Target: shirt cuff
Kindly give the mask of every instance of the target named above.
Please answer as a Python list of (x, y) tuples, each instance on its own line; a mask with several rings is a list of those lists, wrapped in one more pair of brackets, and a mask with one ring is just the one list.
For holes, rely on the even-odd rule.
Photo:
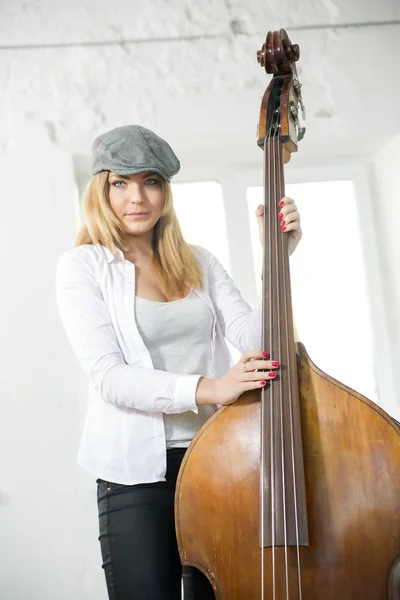
[(199, 375), (183, 375), (178, 377), (175, 385), (174, 398), (174, 404), (178, 412), (184, 412), (190, 410), (197, 414), (198, 412), (198, 407), (196, 403), (196, 391), (199, 379), (203, 376)]

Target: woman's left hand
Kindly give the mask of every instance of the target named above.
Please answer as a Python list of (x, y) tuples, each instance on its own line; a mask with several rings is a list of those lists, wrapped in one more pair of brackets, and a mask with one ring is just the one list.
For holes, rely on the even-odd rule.
[[(279, 203), (280, 211), (278, 218), (280, 222), (281, 231), (284, 233), (289, 233), (288, 242), (289, 256), (293, 253), (297, 246), (302, 236), (302, 232), (300, 224), (300, 215), (294, 202), (294, 200), (288, 197), (284, 197)], [(263, 246), (264, 212), (264, 206), (260, 205), (255, 212), (258, 224), (260, 241)]]

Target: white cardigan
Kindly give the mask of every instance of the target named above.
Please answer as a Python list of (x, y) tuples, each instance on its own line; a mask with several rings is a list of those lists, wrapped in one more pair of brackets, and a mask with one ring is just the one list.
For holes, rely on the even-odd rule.
[[(126, 484), (165, 481), (166, 465), (166, 448), (163, 413), (178, 413), (190, 410), (197, 412), (195, 397), (197, 384), (201, 375), (182, 375), (154, 369), (150, 355), (139, 333), (134, 317), (135, 287), (135, 267), (117, 248), (118, 258), (114, 258), (109, 249), (99, 244), (87, 244), (67, 250), (59, 258), (56, 271), (56, 301), (62, 323), (72, 347), (83, 369), (89, 377), (89, 393), (87, 414), (80, 443), (77, 463), (105, 481)], [(204, 289), (193, 290), (210, 306), (214, 317), (212, 343), (214, 378), (222, 377), (234, 364), (224, 337), (241, 352), (250, 349), (261, 350), (261, 293), (253, 310), (243, 298), (232, 280), (214, 255), (201, 246), (191, 246), (202, 268), (204, 276)]]

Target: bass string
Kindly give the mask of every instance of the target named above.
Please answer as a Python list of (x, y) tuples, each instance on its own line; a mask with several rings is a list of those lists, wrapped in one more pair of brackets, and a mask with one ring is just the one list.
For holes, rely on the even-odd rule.
[[(268, 151), (270, 180), (269, 191), (269, 205), (268, 209), (269, 221), (269, 260), (268, 271), (269, 293), (269, 334), (270, 342), (269, 347), (271, 354), (273, 350), (273, 288), (272, 281), (273, 269), (272, 252), (274, 235), (276, 239), (275, 206), (276, 179), (274, 170), (273, 143), (279, 121), (279, 111), (276, 111), (276, 117), (272, 124), (272, 133), (269, 138)], [(270, 488), (271, 500), (271, 517), (272, 569), (272, 584), (273, 600), (276, 598), (276, 557), (275, 553), (276, 529), (276, 504), (275, 481), (275, 432), (274, 428), (275, 410), (274, 386), (271, 384), (269, 401), (270, 403), (270, 456), (271, 466), (270, 470), (271, 476)]]
[[(278, 236), (278, 203), (283, 197), (283, 188), (281, 179), (279, 155), (281, 152), (281, 143), (279, 138), (280, 130), (277, 126), (273, 142), (273, 158), (274, 188), (273, 213), (275, 233), (275, 254), (276, 258), (275, 262), (276, 276), (275, 274), (276, 304), (278, 310), (281, 306), (281, 270), (283, 259), (282, 241), (283, 237), (282, 233)], [(286, 599), (289, 600), (288, 558), (287, 541), (287, 517), (286, 494), (285, 463), (284, 422), (283, 395), (283, 381), (282, 376), (279, 379), (279, 388), (278, 397), (279, 407), (280, 443), (282, 483), (282, 511), (284, 542), (285, 585), (286, 593)], [(277, 321), (278, 360), (282, 365), (281, 326), (281, 316), (276, 309), (275, 314)], [(279, 261), (279, 250), (281, 259)]]
[[(273, 600), (276, 598), (276, 584), (275, 539), (275, 504), (276, 500), (275, 493), (275, 444), (274, 419), (275, 415), (274, 394), (274, 388), (271, 384), (269, 392), (270, 412), (270, 457), (271, 465), (270, 469), (271, 477), (270, 485), (271, 503), (271, 535), (272, 551), (271, 555), (272, 559), (272, 584)], [(269, 221), (269, 255), (268, 274), (269, 292), (268, 296), (269, 300), (269, 350), (272, 356), (273, 342), (273, 321), (272, 298), (272, 270), (273, 266), (272, 261), (273, 227), (273, 184), (274, 180), (273, 173), (273, 164), (271, 148), (271, 140), (273, 137), (275, 126), (273, 124), (272, 135), (269, 140), (268, 151), (270, 180), (269, 191), (269, 205), (268, 209)]]
[[(261, 576), (261, 600), (264, 600), (264, 581), (265, 573), (264, 548), (265, 538), (264, 531), (265, 499), (264, 481), (265, 465), (265, 434), (264, 430), (266, 403), (266, 391), (263, 387), (261, 395), (261, 462), (260, 477), (261, 507)], [(264, 238), (263, 266), (268, 268), (268, 273), (270, 273), (270, 264), (266, 265), (265, 252), (268, 243), (268, 248), (269, 262), (271, 255), (271, 225), (270, 212), (268, 208), (270, 204), (271, 175), (268, 136), (268, 131), (264, 140)], [(266, 340), (264, 324), (266, 319), (264, 313), (265, 303), (263, 297), (262, 310), (262, 321), (263, 325), (262, 334), (262, 347), (266, 349)], [(269, 326), (269, 342), (268, 347), (271, 348), (271, 324), (272, 314), (270, 309), (268, 316)], [(266, 279), (264, 267), (263, 280), (263, 286), (269, 285), (268, 294), (270, 294), (270, 278)], [(274, 572), (274, 548), (272, 548), (273, 574)], [(272, 473), (271, 475), (270, 489), (272, 490)], [(266, 213), (269, 217), (267, 222), (265, 218)], [(270, 430), (270, 440), (272, 440), (272, 433)], [(268, 239), (265, 237), (268, 229)], [(269, 453), (273, 452), (272, 446)], [(273, 502), (273, 496), (271, 501)]]
[[(260, 499), (260, 525), (261, 563), (260, 569), (261, 579), (260, 583), (261, 587), (261, 600), (264, 600), (264, 518), (264, 504), (265, 500), (264, 495), (264, 446), (265, 442), (264, 435), (265, 401), (265, 388), (262, 388), (261, 393), (260, 424), (261, 422), (260, 439)], [(266, 221), (264, 217), (263, 230), (263, 238), (264, 242), (263, 251), (262, 273), (263, 289), (262, 316), (262, 348), (265, 349), (265, 336), (264, 321), (265, 323), (264, 306), (265, 267), (265, 253), (266, 241), (265, 237), (266, 227)], [(264, 216), (265, 218), (266, 195), (268, 175), (268, 168), (266, 156), (267, 148), (267, 135), (264, 140), (264, 163), (263, 174), (264, 196)]]
[[(283, 274), (284, 297), (285, 307), (284, 315), (285, 319), (285, 332), (286, 352), (288, 359), (288, 399), (290, 426), (291, 452), (291, 460), (293, 483), (293, 492), (294, 514), (296, 541), (296, 552), (297, 562), (298, 582), (299, 600), (302, 600), (301, 567), (299, 545), (298, 512), (297, 507), (296, 477), (295, 464), (294, 437), (293, 418), (293, 413), (292, 409), (293, 403), (293, 399), (290, 375), (292, 371), (291, 359), (291, 355), (289, 351), (289, 325), (287, 299), (288, 285), (287, 279), (289, 271), (284, 267)], [(284, 196), (284, 181), (283, 160), (282, 151), (278, 149), (279, 171), (279, 184), (280, 194)], [(289, 254), (285, 258), (283, 236), (281, 236), (281, 249), (285, 262), (289, 260)]]
[[(272, 304), (272, 248), (273, 238), (272, 233), (274, 228), (276, 245), (276, 223), (277, 219), (276, 204), (277, 184), (275, 170), (275, 158), (272, 151), (274, 140), (279, 139), (279, 131), (278, 127), (280, 118), (278, 110), (276, 116), (272, 121), (271, 126), (264, 140), (265, 161), (264, 168), (264, 215), (268, 214), (268, 222), (264, 217), (264, 259), (263, 264), (268, 267), (268, 279), (264, 278), (268, 283), (269, 312), (268, 316), (269, 326), (269, 348), (272, 348), (273, 315)], [(271, 385), (269, 392), (270, 430), (270, 468), (271, 522), (271, 549), (272, 571), (272, 588), (273, 600), (276, 598), (276, 575), (275, 552), (275, 505), (276, 501), (275, 494), (275, 466), (274, 419), (274, 389)], [(264, 427), (261, 426), (261, 478), (260, 482), (261, 492), (261, 599), (264, 600), (264, 573), (265, 569), (264, 556), (264, 508), (265, 504), (264, 487), (264, 460), (265, 450)], [(265, 387), (261, 396), (261, 423), (264, 424), (265, 408)], [(265, 250), (268, 243), (268, 265), (266, 265)], [(263, 347), (265, 347), (265, 332), (263, 327)], [(268, 240), (265, 235), (268, 227)], [(265, 321), (263, 314), (262, 319), (263, 325)]]
[[(263, 238), (264, 242), (263, 251), (263, 291), (262, 314), (262, 348), (266, 349), (266, 333), (264, 325), (266, 321), (265, 308), (265, 288), (268, 284), (268, 293), (270, 298), (270, 278), (266, 279), (266, 268), (269, 276), (270, 272), (271, 240), (270, 196), (271, 184), (271, 173), (269, 139), (270, 131), (268, 131), (264, 139), (264, 167), (263, 171), (264, 179), (264, 225)], [(261, 392), (261, 429), (260, 433), (261, 440), (260, 455), (261, 453), (260, 470), (260, 512), (261, 542), (261, 600), (264, 600), (264, 592), (265, 564), (264, 550), (265, 536), (264, 532), (265, 500), (265, 489), (264, 485), (265, 465), (265, 434), (264, 429), (266, 405), (266, 391), (264, 386)], [(271, 324), (272, 314), (269, 308), (268, 318), (269, 326), (269, 339), (268, 348), (271, 348)], [(274, 500), (273, 496), (272, 475), (271, 471), (270, 489), (272, 494), (271, 501), (271, 506)], [(274, 575), (274, 547), (272, 547), (272, 570)], [(269, 262), (267, 266), (266, 262), (266, 253), (268, 243), (268, 256)], [(271, 444), (270, 453), (270, 457), (273, 452), (273, 448)], [(270, 442), (272, 442), (272, 431), (270, 431)], [(270, 402), (270, 411), (272, 410)], [(268, 214), (268, 221), (266, 218)], [(268, 238), (266, 235), (268, 231)]]

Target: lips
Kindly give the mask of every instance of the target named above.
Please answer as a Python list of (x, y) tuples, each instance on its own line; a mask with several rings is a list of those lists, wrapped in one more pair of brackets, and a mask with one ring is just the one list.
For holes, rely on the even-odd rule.
[(138, 216), (142, 215), (145, 215), (149, 213), (143, 212), (136, 212), (134, 213), (128, 213), (127, 216), (140, 215)]

